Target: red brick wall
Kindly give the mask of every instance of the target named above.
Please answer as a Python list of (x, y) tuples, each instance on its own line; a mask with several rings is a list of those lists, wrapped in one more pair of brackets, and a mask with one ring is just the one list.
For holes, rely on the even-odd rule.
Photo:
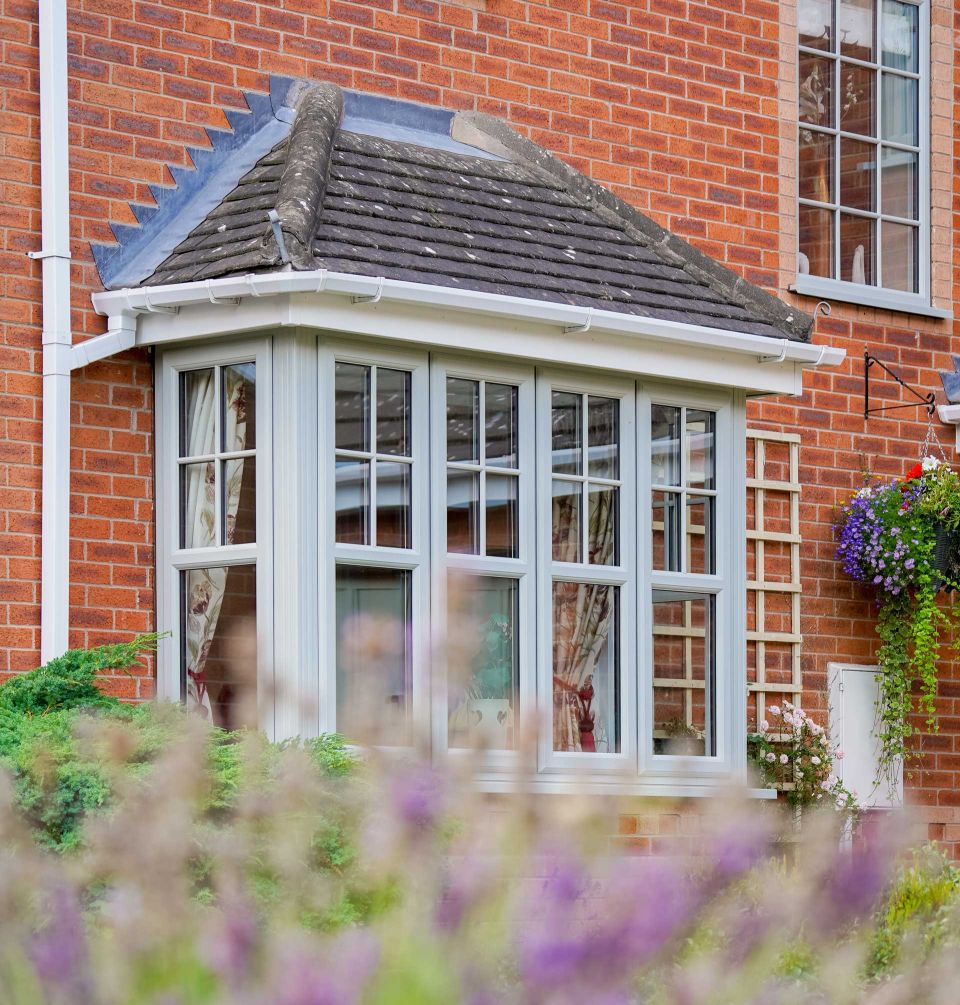
[[(70, 0), (71, 175), (73, 228), (74, 326), (77, 337), (102, 331), (103, 323), (89, 308), (89, 292), (99, 288), (88, 241), (111, 239), (108, 222), (135, 223), (128, 202), (150, 202), (148, 184), (172, 184), (165, 164), (189, 164), (185, 146), (206, 143), (202, 126), (227, 126), (222, 107), (243, 106), (242, 90), (267, 90), (270, 73), (303, 76), (450, 108), (474, 108), (498, 115), (751, 280), (782, 293), (793, 264), (789, 55), (795, 0), (631, 0), (583, 0), (434, 2), (430, 0), (285, 0), (260, 4), (237, 0)], [(849, 350), (848, 364), (833, 372), (810, 376), (803, 399), (765, 402), (752, 408), (751, 419), (802, 433), (805, 674), (811, 705), (822, 702), (829, 659), (868, 661), (874, 644), (871, 604), (833, 565), (830, 525), (833, 506), (858, 480), (863, 461), (880, 473), (899, 474), (913, 463), (924, 429), (911, 415), (863, 423), (859, 359), (866, 343), (920, 387), (936, 388), (935, 369), (949, 364), (953, 324), (840, 307), (817, 325), (818, 337)], [(38, 647), (40, 364), (39, 266), (23, 256), (40, 245), (36, 1), (3, 0), (0, 47), (0, 673), (34, 666)], [(149, 359), (133, 354), (90, 367), (74, 379), (72, 643), (87, 645), (153, 626), (152, 411)], [(950, 808), (960, 803), (957, 683), (943, 687), (944, 731), (934, 740), (914, 797), (942, 808), (940, 827), (957, 827)], [(115, 688), (132, 697), (149, 694), (149, 677), (116, 680)], [(937, 222), (946, 262), (959, 217)]]

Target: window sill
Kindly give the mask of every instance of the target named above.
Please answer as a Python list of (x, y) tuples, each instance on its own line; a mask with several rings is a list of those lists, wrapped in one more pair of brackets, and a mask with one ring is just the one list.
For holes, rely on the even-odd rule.
[(841, 302), (901, 312), (938, 319), (953, 319), (953, 310), (934, 307), (923, 296), (819, 277), (802, 274), (788, 288), (791, 292), (824, 300)]
[[(600, 797), (629, 797), (678, 799), (729, 796), (731, 789), (729, 777), (706, 780), (701, 778), (687, 782), (680, 778), (669, 781), (646, 782), (639, 780), (592, 778), (581, 776), (570, 778), (539, 776), (520, 778), (512, 774), (508, 775), (483, 772), (475, 775), (476, 791), (493, 794), (507, 794), (580, 795)], [(778, 794), (776, 790), (764, 788), (744, 788), (740, 794), (752, 800), (775, 800)]]

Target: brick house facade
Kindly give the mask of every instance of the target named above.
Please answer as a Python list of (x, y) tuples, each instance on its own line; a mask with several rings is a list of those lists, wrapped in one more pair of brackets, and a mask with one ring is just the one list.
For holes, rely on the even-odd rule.
[[(445, 108), (491, 113), (748, 280), (811, 313), (817, 300), (788, 292), (797, 275), (797, 3), (756, 0), (545, 0), (302, 2), (70, 0), (69, 17), (70, 161), (74, 340), (104, 331), (88, 295), (102, 288), (90, 244), (115, 242), (111, 225), (139, 226), (131, 204), (152, 204), (151, 186), (174, 186), (173, 168), (191, 168), (190, 148), (210, 146), (209, 130), (229, 129), (228, 111), (248, 109), (248, 94), (268, 94), (272, 76), (331, 82), (346, 88)], [(859, 484), (863, 469), (899, 476), (912, 464), (926, 427), (912, 412), (862, 419), (863, 351), (868, 348), (919, 389), (939, 390), (938, 371), (952, 368), (953, 319), (835, 302), (830, 317), (818, 317), (814, 340), (848, 350), (842, 367), (806, 374), (802, 398), (766, 398), (749, 404), (750, 427), (799, 434), (802, 678), (805, 706), (826, 714), (828, 662), (869, 663), (876, 645), (870, 599), (842, 575), (833, 559), (832, 522), (835, 505)], [(0, 675), (32, 668), (40, 658), (41, 268), (25, 256), (40, 247), (37, 3), (5, 0), (0, 24), (2, 293), (0, 304), (0, 513)], [(153, 368), (149, 354), (138, 349), (77, 370), (72, 385), (70, 644), (91, 645), (155, 628)], [(953, 165), (957, 152), (956, 33), (960, 25), (951, 0), (929, 0), (930, 303), (948, 312), (960, 288), (953, 242), (960, 228)], [(925, 738), (926, 759), (907, 784), (907, 800), (921, 805), (934, 837), (960, 849), (960, 684), (946, 671), (939, 691), (940, 734)], [(140, 701), (154, 694), (151, 669), (107, 682), (118, 695)], [(948, 455), (954, 450), (954, 429), (938, 423), (938, 434)]]

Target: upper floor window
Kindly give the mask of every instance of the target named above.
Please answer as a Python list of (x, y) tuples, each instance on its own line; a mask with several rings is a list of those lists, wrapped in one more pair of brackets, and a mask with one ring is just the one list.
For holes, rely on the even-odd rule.
[(878, 288), (898, 294), (929, 296), (927, 210), (929, 139), (924, 109), (928, 107), (928, 12), (925, 0), (800, 0), (798, 12), (799, 50), (799, 221), (798, 290), (828, 294), (825, 289), (806, 289), (805, 277)]

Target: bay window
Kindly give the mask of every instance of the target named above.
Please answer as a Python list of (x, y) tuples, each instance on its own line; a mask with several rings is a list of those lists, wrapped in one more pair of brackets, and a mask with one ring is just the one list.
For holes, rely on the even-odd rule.
[[(164, 351), (158, 363), (159, 615), (177, 642), (161, 651), (161, 692), (191, 704), (220, 725), (259, 724), (272, 733), (290, 732), (278, 722), (314, 723), (310, 730), (342, 732), (353, 743), (403, 748), (428, 739), (437, 757), (479, 749), (478, 772), (492, 784), (518, 763), (518, 751), (536, 736), (535, 781), (548, 787), (586, 778), (623, 791), (728, 778), (744, 768), (740, 722), (744, 683), (744, 536), (743, 395), (624, 377), (511, 365), (481, 356), (438, 355), (298, 334), (300, 356), (276, 349), (285, 335), (216, 348)], [(288, 666), (280, 624), (317, 654), (308, 666)], [(297, 718), (276, 710), (290, 701), (310, 708)]]

